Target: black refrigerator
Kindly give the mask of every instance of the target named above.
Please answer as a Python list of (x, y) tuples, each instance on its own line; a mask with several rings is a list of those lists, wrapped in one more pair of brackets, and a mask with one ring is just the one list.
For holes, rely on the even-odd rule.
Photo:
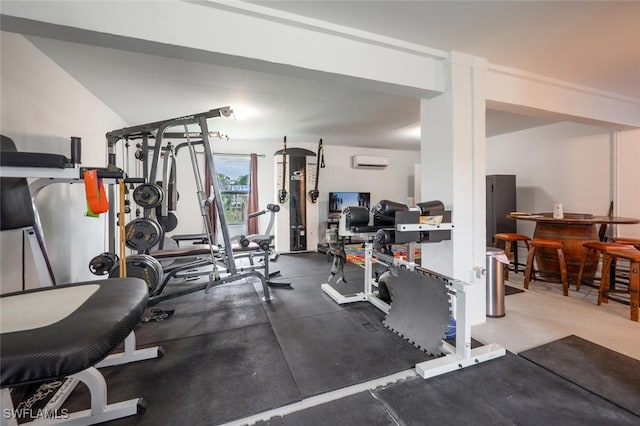
[(516, 233), (516, 221), (505, 217), (511, 212), (516, 211), (516, 175), (486, 175), (486, 246), (493, 246), (493, 235), (497, 233)]

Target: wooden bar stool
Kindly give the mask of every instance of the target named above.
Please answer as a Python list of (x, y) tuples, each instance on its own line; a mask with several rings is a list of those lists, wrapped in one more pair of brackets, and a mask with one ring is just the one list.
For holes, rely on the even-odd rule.
[(625, 245), (633, 246), (638, 249), (640, 249), (640, 238), (617, 237), (616, 237), (612, 239), (614, 243), (617, 243)]
[[(517, 245), (518, 241), (523, 241), (528, 251), (530, 238), (524, 235), (515, 233), (496, 233), (494, 236), (493, 247), (498, 248), (499, 242), (504, 241), (504, 249), (505, 253), (509, 259), (514, 265), (514, 269), (515, 273), (518, 273), (518, 250)], [(509, 269), (508, 267), (504, 269), (504, 279), (508, 281), (508, 275)], [(512, 251), (512, 242), (513, 244), (513, 254)]]
[(627, 259), (630, 263), (629, 277), (630, 313), (630, 320), (639, 322), (639, 315), (638, 313), (640, 301), (640, 250), (629, 247), (623, 248), (612, 248), (603, 253), (603, 274), (599, 290), (598, 299), (598, 306), (602, 303), (608, 303), (609, 293), (622, 291), (611, 290), (609, 287), (610, 275), (610, 264), (618, 259)]
[(533, 267), (534, 258), (536, 249), (540, 248), (543, 249), (551, 249), (556, 250), (561, 280), (563, 288), (563, 295), (568, 297), (568, 290), (567, 271), (565, 258), (561, 241), (557, 240), (547, 239), (535, 238), (529, 242), (529, 250), (525, 273), (524, 288), (528, 289), (530, 280), (534, 272)]
[[(582, 283), (582, 278), (585, 265), (590, 258), (593, 259), (594, 257), (599, 261), (601, 254), (607, 251), (612, 248), (622, 248), (629, 247), (625, 245), (617, 243), (604, 242), (596, 240), (584, 242), (583, 246), (585, 249), (585, 254), (580, 266), (577, 277), (576, 290), (578, 292)], [(611, 268), (614, 264), (610, 265), (610, 269)], [(613, 272), (613, 269), (610, 270)]]

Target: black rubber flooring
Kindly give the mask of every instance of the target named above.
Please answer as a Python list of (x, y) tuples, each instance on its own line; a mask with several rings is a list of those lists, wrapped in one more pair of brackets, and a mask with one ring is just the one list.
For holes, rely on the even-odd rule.
[[(162, 345), (165, 350), (164, 358), (103, 369), (108, 386), (109, 403), (142, 396), (149, 404), (144, 415), (109, 422), (114, 425), (217, 425), (303, 400), (308, 397), (409, 369), (430, 357), (382, 326), (383, 314), (367, 302), (339, 306), (319, 288), (329, 277), (330, 265), (323, 254), (279, 255), (276, 265), (283, 273), (277, 280), (292, 282), (293, 290), (271, 289), (274, 301), (263, 303), (260, 283), (240, 281), (213, 288), (207, 293), (199, 292), (160, 303), (153, 308), (175, 309), (174, 315), (165, 321), (141, 323), (136, 334), (140, 346)], [(306, 425), (471, 424), (639, 424), (640, 417), (621, 407), (522, 357), (511, 354), (502, 358), (427, 380), (417, 378), (407, 380), (270, 420), (268, 424)], [(335, 283), (333, 287), (346, 294), (362, 289), (363, 269), (348, 264), (345, 269), (346, 283)], [(80, 386), (66, 404), (72, 410), (88, 408), (88, 393)]]
[(364, 392), (345, 398), (256, 424), (263, 425), (384, 425), (533, 425), (637, 425), (640, 419), (631, 413), (568, 381), (509, 352), (506, 356), (455, 372), (424, 380), (418, 377), (409, 379), (372, 391)]
[(606, 399), (640, 416), (640, 361), (634, 359), (574, 335), (572, 335), (521, 353), (521, 356), (548, 370), (589, 390)]
[(525, 290), (511, 286), (507, 285), (504, 286), (505, 290), (505, 295), (510, 295), (514, 294), (523, 293)]

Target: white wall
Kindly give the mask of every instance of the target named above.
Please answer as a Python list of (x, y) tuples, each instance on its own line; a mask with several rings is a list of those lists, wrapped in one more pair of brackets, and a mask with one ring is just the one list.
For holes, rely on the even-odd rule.
[[(598, 215), (607, 215), (610, 201), (614, 200), (615, 214), (627, 217), (640, 217), (639, 172), (637, 164), (640, 142), (640, 132), (622, 132), (618, 145), (621, 153), (619, 162), (614, 159), (614, 134), (608, 129), (575, 123), (565, 122), (487, 138), (487, 174), (516, 174), (517, 196), (517, 210), (527, 212), (551, 212), (555, 202), (563, 202), (564, 212), (587, 213)], [(520, 220), (517, 224), (520, 233), (532, 236), (534, 224)], [(619, 232), (624, 235), (638, 233), (638, 225), (620, 225)], [(615, 195), (614, 175), (620, 174), (620, 191)]]
[[(1, 32), (1, 105), (0, 126), (2, 133), (12, 138), (20, 151), (49, 152), (70, 155), (69, 137), (74, 136), (82, 137), (82, 166), (104, 167), (106, 163), (104, 134), (110, 130), (123, 127), (124, 121), (23, 37), (16, 34)], [(45, 240), (52, 262), (57, 282), (61, 283), (96, 278), (88, 271), (88, 262), (94, 256), (106, 250), (104, 238), (105, 230), (104, 218), (94, 219), (85, 217), (86, 205), (83, 184), (57, 184), (43, 190), (37, 200)], [(21, 285), (21, 233), (5, 231), (0, 240), (2, 253), (0, 275), (2, 292), (19, 289)], [(37, 285), (35, 274), (27, 273), (27, 283), (31, 286)]]
[[(640, 218), (640, 129), (618, 132), (616, 136), (615, 160), (617, 167), (615, 175), (615, 194), (617, 203), (614, 210), (615, 214), (624, 217), (629, 217)], [(640, 225), (621, 225), (616, 228), (617, 235), (636, 238), (640, 238)]]
[[(370, 192), (372, 205), (383, 199), (406, 203), (409, 196), (413, 196), (414, 184), (413, 172), (418, 153), (414, 151), (382, 150), (329, 145), (325, 141), (324, 150), (325, 168), (320, 168), (319, 186), (320, 196), (318, 204), (319, 212), (319, 221), (317, 231), (320, 241), (324, 240), (325, 223), (328, 216), (328, 193), (334, 191), (347, 191)], [(259, 205), (264, 206), (269, 203), (277, 203), (276, 193), (274, 153), (282, 148), (282, 141), (265, 142), (234, 140), (230, 134), (230, 141), (214, 139), (211, 147), (214, 153), (225, 153), (248, 154), (254, 152), (265, 156), (258, 158)], [(197, 205), (194, 179), (187, 151), (180, 151), (178, 173), (178, 189), (180, 193), (177, 214), (179, 220), (178, 227), (170, 234), (180, 234), (199, 233), (203, 231), (202, 222)], [(351, 155), (363, 153), (390, 157), (390, 164), (385, 170), (374, 170), (352, 169), (350, 165)], [(300, 142), (289, 139), (288, 148), (302, 148), (317, 152), (317, 142)], [(267, 226), (268, 216), (263, 214), (260, 218), (260, 232)], [(215, 129), (215, 120), (210, 127)]]

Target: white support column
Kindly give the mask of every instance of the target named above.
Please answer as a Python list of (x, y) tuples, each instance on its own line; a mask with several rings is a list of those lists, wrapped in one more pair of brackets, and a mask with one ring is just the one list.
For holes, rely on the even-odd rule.
[(422, 266), (443, 274), (473, 284), (469, 290), (470, 320), (473, 325), (484, 321), (485, 307), (485, 277), (478, 278), (472, 273), (475, 266), (484, 266), (486, 253), (485, 230), (485, 206), (486, 202), (485, 187), (486, 152), (485, 123), (486, 96), (485, 81), (487, 60), (452, 51), (449, 62), (445, 68), (445, 92), (431, 99), (423, 99), (421, 103), (421, 132), (422, 136), (421, 153), (421, 201), (441, 200), (447, 209), (451, 209), (454, 228), (451, 240), (435, 244), (422, 244)]

